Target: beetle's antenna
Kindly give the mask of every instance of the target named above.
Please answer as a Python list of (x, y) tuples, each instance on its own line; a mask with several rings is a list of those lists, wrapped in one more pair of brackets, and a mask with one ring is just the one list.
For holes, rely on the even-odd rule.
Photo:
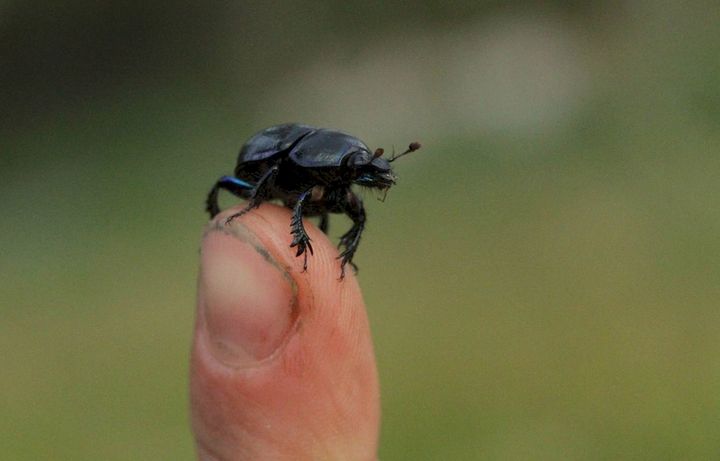
[(407, 154), (415, 151), (421, 148), (421, 144), (417, 142), (412, 142), (408, 147), (408, 149), (400, 154), (396, 155), (394, 155), (390, 160), (389, 158), (388, 162), (392, 162), (403, 156)]
[(383, 148), (379, 148), (375, 150), (373, 157), (373, 159), (375, 159), (383, 155), (384, 151), (384, 149)]

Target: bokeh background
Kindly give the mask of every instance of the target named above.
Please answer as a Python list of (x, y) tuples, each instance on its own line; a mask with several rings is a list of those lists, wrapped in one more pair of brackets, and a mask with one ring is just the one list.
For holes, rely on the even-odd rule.
[[(297, 121), (342, 129), (386, 150), (418, 139), (425, 148), (396, 164), (402, 179), (383, 204), (368, 193), (369, 228), (357, 258), (374, 334), (383, 391), (382, 460), (718, 459), (720, 450), (720, 8), (712, 1), (523, 2), (454, 1), (384, 2), (290, 1), (205, 2), (57, 0), (53, 2), (2, 0), (0, 12), (0, 459), (107, 460), (194, 459), (187, 419), (187, 377), (199, 239), (204, 223), (203, 198), (217, 176), (231, 172), (239, 146), (255, 131), (278, 122)], [(335, 217), (333, 235), (338, 236), (349, 221)]]

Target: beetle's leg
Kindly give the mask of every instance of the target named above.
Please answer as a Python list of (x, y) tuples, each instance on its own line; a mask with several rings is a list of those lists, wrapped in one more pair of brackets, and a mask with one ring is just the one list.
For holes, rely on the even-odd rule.
[(345, 272), (345, 266), (348, 262), (356, 272), (358, 267), (351, 261), (358, 247), (363, 230), (365, 226), (366, 216), (362, 200), (352, 191), (348, 190), (343, 205), (345, 212), (353, 221), (353, 227), (341, 237), (339, 246), (344, 246), (345, 250), (338, 257), (341, 261), (341, 274), (340, 278), (344, 278)]
[(304, 253), (305, 255), (304, 260), (303, 271), (307, 271), (307, 263), (308, 251), (313, 255), (313, 250), (310, 239), (305, 230), (302, 221), (302, 207), (305, 201), (310, 195), (312, 190), (309, 190), (301, 194), (294, 206), (291, 221), (291, 233), (294, 237), (290, 247), (298, 246), (296, 257), (298, 257)]
[(321, 214), (319, 225), (320, 230), (324, 233), (327, 234), (329, 229), (329, 213), (325, 212)]
[(275, 165), (266, 172), (265, 172), (251, 192), (249, 201), (245, 208), (238, 212), (230, 216), (226, 220), (226, 224), (250, 211), (255, 208), (259, 207), (261, 203), (268, 199), (279, 169), (277, 165)]
[(220, 211), (218, 203), (218, 194), (220, 189), (226, 190), (242, 198), (247, 198), (248, 194), (254, 187), (252, 184), (237, 178), (230, 176), (223, 176), (218, 180), (209, 193), (206, 202), (206, 210), (210, 215), (211, 218), (217, 215)]

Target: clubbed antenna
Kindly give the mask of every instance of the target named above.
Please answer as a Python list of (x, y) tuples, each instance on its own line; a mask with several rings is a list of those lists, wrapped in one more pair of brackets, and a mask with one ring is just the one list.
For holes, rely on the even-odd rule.
[(379, 148), (375, 150), (373, 157), (373, 159), (375, 159), (383, 155), (384, 154), (384, 150), (383, 148)]
[(388, 162), (392, 162), (397, 159), (407, 154), (415, 151), (421, 148), (421, 144), (417, 142), (413, 142), (409, 144), (408, 149), (400, 154), (393, 156), (390, 160), (389, 158)]

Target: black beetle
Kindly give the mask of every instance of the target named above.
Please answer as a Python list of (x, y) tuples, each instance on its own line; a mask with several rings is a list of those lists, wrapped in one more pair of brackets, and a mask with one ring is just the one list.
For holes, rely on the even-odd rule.
[(340, 239), (339, 247), (345, 247), (340, 255), (342, 279), (347, 262), (356, 268), (352, 261), (365, 226), (366, 214), (360, 197), (352, 191), (351, 186), (355, 184), (384, 191), (395, 184), (396, 176), (391, 169), (390, 162), (421, 147), (419, 143), (411, 143), (406, 151), (387, 160), (381, 157), (384, 149), (377, 149), (373, 154), (361, 140), (342, 132), (299, 124), (282, 124), (257, 132), (241, 149), (233, 176), (222, 176), (208, 194), (206, 208), (212, 218), (219, 213), (218, 192), (223, 189), (250, 201), (244, 209), (226, 219), (226, 224), (260, 205), (264, 201), (278, 199), (287, 207), (293, 210), (291, 221), (292, 247), (297, 247), (297, 257), (305, 253), (304, 270), (307, 270), (307, 252), (313, 253), (313, 249), (302, 222), (302, 216), (320, 216), (320, 229), (327, 234), (329, 213), (344, 213), (352, 219), (354, 225)]

